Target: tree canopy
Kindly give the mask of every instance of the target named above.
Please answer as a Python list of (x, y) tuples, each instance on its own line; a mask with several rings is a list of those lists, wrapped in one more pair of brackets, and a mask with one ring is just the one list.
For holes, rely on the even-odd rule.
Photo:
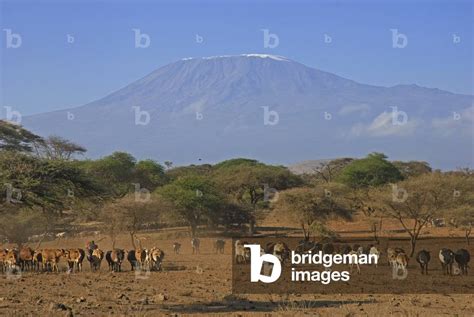
[(25, 129), (18, 125), (2, 120), (0, 120), (0, 150), (4, 150), (24, 152), (32, 152), (35, 144), (43, 142), (42, 138)]
[(303, 187), (290, 189), (280, 192), (278, 200), (272, 205), (278, 216), (284, 219), (299, 223), (305, 239), (309, 239), (311, 229), (315, 226), (323, 226), (326, 220), (332, 217), (339, 217), (349, 221), (352, 217), (349, 203), (346, 197), (347, 189), (344, 185), (333, 183), (328, 183), (323, 186), (319, 186), (315, 188)]
[(180, 217), (187, 222), (190, 227), (192, 236), (195, 237), (197, 226), (204, 221), (212, 221), (217, 218), (222, 207), (224, 199), (216, 187), (208, 178), (200, 176), (184, 176), (160, 188), (157, 193), (166, 200), (172, 203)]
[(339, 175), (338, 180), (339, 181), (353, 188), (359, 188), (373, 186), (379, 186), (388, 183), (401, 181), (403, 177), (400, 171), (392, 163), (388, 161), (386, 155), (379, 153), (371, 153), (366, 158), (355, 160), (345, 167)]

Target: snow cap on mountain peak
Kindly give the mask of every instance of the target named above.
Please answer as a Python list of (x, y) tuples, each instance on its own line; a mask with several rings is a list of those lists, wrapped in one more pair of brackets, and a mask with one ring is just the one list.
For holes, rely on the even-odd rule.
[[(264, 54), (243, 54), (239, 55), (223, 55), (217, 56), (201, 57), (201, 59), (205, 59), (205, 60), (221, 58), (238, 57), (252, 57), (263, 58), (267, 58), (279, 61), (288, 61), (290, 60), (285, 57), (276, 55)], [(184, 58), (181, 60), (188, 60), (197, 59), (192, 57), (187, 57), (189, 58)]]

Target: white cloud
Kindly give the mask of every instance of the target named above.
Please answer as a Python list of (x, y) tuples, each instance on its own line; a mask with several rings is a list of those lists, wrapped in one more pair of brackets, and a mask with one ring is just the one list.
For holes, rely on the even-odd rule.
[(467, 108), (462, 111), (456, 112), (452, 112), (451, 115), (443, 118), (434, 118), (432, 121), (432, 126), (436, 133), (446, 136), (456, 134), (463, 134), (467, 133), (473, 135), (474, 131), (474, 106), (470, 106), (472, 107)]
[(420, 122), (417, 120), (407, 118), (406, 123), (395, 115), (397, 114), (393, 112), (384, 112), (377, 116), (369, 125), (360, 123), (352, 127), (351, 131), (351, 135), (356, 136), (370, 136), (374, 137), (397, 136), (405, 136), (412, 135)]

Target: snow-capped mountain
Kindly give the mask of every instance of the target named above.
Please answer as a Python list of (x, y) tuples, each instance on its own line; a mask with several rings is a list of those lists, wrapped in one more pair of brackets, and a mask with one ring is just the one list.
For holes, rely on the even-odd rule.
[(89, 157), (98, 157), (118, 150), (127, 151), (139, 158), (152, 158), (160, 161), (170, 160), (178, 164), (197, 163), (198, 159), (211, 162), (233, 157), (250, 157), (273, 163), (286, 163), (309, 159), (346, 156), (355, 157), (374, 151), (385, 152), (392, 159), (427, 160), (437, 167), (473, 166), (474, 97), (411, 85), (399, 85), (392, 87), (380, 87), (363, 84), (312, 68), (284, 57), (264, 54), (246, 54), (235, 56), (221, 56), (198, 58), (186, 58), (159, 68), (143, 78), (101, 99), (80, 107), (25, 117), (22, 124), (41, 135), (57, 134), (82, 144), (87, 148)]

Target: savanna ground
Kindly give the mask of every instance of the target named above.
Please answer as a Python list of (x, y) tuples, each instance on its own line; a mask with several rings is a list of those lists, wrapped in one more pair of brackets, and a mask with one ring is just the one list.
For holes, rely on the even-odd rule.
[[(193, 256), (190, 241), (183, 229), (141, 233), (143, 247), (158, 246), (165, 251), (164, 271), (138, 274), (131, 272), (128, 261), (124, 266), (124, 272), (118, 273), (108, 272), (105, 260), (100, 272), (92, 273), (85, 260), (83, 273), (24, 273), (19, 277), (1, 276), (0, 314), (11, 316), (62, 316), (66, 315), (87, 316), (131, 315), (136, 316), (183, 316), (192, 314), (204, 316), (212, 315), (231, 316), (407, 316), (474, 316), (474, 296), (467, 294), (342, 294), (232, 295), (231, 240), (226, 238), (225, 254), (215, 254), (213, 250), (213, 238), (201, 238), (201, 253)], [(366, 221), (361, 220), (350, 223), (330, 223), (331, 228), (348, 237), (369, 236)], [(41, 247), (84, 247), (87, 238), (69, 238), (42, 243)], [(267, 220), (263, 233), (297, 235), (297, 230), (283, 229), (271, 220)], [(447, 228), (426, 228), (426, 235), (446, 236), (461, 235), (461, 233)], [(385, 221), (385, 235), (393, 236), (404, 235), (395, 231), (398, 227), (395, 222)], [(431, 274), (441, 274), (437, 254), (432, 252)], [(118, 237), (117, 246), (126, 249), (132, 248), (128, 235)], [(102, 250), (111, 249), (110, 239), (105, 236), (96, 237)], [(182, 243), (181, 255), (174, 255), (171, 244), (176, 241)], [(416, 262), (412, 259), (409, 264), (409, 271), (419, 274)], [(463, 283), (463, 276), (448, 277)], [(377, 268), (389, 272), (387, 265)], [(438, 249), (443, 246), (433, 245), (432, 250)], [(65, 263), (60, 266), (65, 271)]]

